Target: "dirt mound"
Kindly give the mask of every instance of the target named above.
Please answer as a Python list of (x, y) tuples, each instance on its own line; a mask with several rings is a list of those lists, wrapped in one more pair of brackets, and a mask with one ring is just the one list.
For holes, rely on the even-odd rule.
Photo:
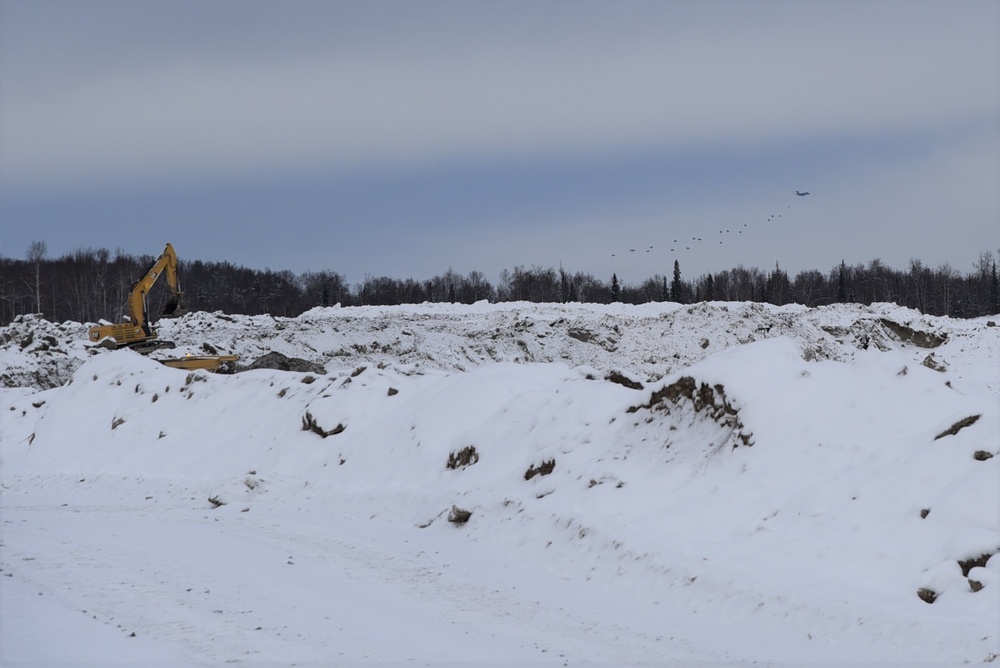
[[(864, 305), (840, 304), (816, 308), (748, 303), (709, 302), (683, 306), (669, 303), (593, 305), (508, 303), (465, 306), (430, 304), (395, 307), (316, 308), (294, 318), (197, 312), (159, 322), (160, 339), (177, 344), (173, 355), (231, 354), (254, 362), (242, 369), (268, 368), (319, 374), (369, 365), (409, 365), (460, 372), (492, 362), (558, 362), (573, 366), (589, 366), (602, 375), (613, 371), (645, 387), (720, 351), (768, 338), (791, 337), (808, 360), (850, 361), (858, 351), (911, 349), (925, 360), (928, 347), (936, 347), (935, 363), (942, 368), (958, 363), (979, 345), (1000, 346), (1000, 335), (985, 322), (934, 318), (891, 304)], [(63, 385), (81, 363), (93, 355), (109, 353), (89, 345), (85, 323), (50, 323), (37, 315), (23, 315), (0, 330), (0, 386), (47, 388)]]
[(298, 372), (312, 373), (323, 375), (326, 371), (323, 365), (300, 358), (289, 357), (279, 352), (273, 351), (258, 358), (248, 365), (239, 370), (269, 369)]
[(89, 355), (84, 348), (86, 341), (86, 327), (77, 323), (68, 323), (57, 324), (46, 321), (39, 315), (29, 314), (16, 317), (9, 325), (0, 329), (0, 387), (33, 387), (39, 389), (48, 389), (60, 386), (65, 383)]

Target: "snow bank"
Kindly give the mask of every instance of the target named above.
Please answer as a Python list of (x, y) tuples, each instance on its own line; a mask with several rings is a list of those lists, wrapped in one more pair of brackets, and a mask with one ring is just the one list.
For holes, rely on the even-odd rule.
[[(73, 376), (61, 387), (9, 388), (0, 393), (0, 478), (5, 525), (0, 592), (26, 602), (34, 589), (98, 624), (151, 641), (131, 648), (153, 658), (161, 645), (195, 663), (364, 662), (649, 663), (984, 662), (999, 656), (1000, 493), (996, 359), (999, 331), (985, 322), (930, 318), (890, 305), (820, 309), (713, 303), (690, 306), (477, 305), (315, 310), (291, 320), (193, 314), (164, 335), (193, 350), (204, 344), (249, 358), (272, 350), (324, 364), (325, 374), (258, 369), (230, 375), (179, 371), (128, 351), (90, 353), (66, 341), (57, 346)], [(2, 351), (12, 377), (27, 379), (45, 356), (9, 337)], [(54, 660), (56, 653), (2, 630), (0, 658)], [(88, 634), (69, 622), (60, 628), (86, 645)], [(15, 331), (50, 325), (27, 319)]]

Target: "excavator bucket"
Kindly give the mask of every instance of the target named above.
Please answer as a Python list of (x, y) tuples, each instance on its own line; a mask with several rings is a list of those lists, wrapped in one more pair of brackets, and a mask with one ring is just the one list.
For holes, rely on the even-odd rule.
[(171, 318), (180, 317), (188, 313), (188, 309), (184, 305), (184, 304), (175, 299), (171, 299), (166, 304), (160, 317)]

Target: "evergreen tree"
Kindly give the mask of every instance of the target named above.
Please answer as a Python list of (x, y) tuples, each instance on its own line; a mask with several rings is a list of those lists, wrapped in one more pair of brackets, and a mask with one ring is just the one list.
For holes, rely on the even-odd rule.
[(681, 279), (681, 272), (679, 266), (679, 261), (675, 259), (673, 270), (673, 279), (671, 285), (671, 301), (678, 303), (683, 303), (683, 285)]
[(616, 273), (613, 273), (611, 284), (611, 302), (617, 302), (621, 301), (621, 290), (619, 282)]
[(992, 270), (989, 295), (989, 314), (1000, 314), (1000, 282), (998, 280), (997, 266), (995, 260), (992, 265)]
[(839, 271), (838, 284), (837, 301), (842, 303), (846, 301), (847, 297), (846, 290), (846, 265), (844, 260), (842, 260)]

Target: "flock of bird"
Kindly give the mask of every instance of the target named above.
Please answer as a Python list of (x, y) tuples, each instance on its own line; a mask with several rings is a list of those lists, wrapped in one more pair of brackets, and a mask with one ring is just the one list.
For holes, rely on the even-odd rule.
[[(704, 237), (691, 237), (690, 241), (686, 239), (673, 239), (669, 249), (671, 253), (678, 252), (682, 250), (691, 250), (693, 244), (697, 244), (704, 241)], [(796, 190), (794, 195), (802, 197), (812, 194), (806, 190), (804, 192)], [(718, 234), (722, 235), (733, 234), (733, 230), (729, 229), (720, 229)], [(771, 222), (777, 218), (782, 218), (781, 214), (773, 214), (768, 217), (767, 222)], [(644, 249), (644, 253), (651, 253), (655, 246), (651, 245)], [(639, 249), (633, 248), (629, 248), (627, 253), (637, 253)], [(737, 229), (735, 232), (740, 235), (744, 234), (745, 229)], [(719, 239), (718, 244), (723, 245), (725, 239)], [(744, 223), (742, 228), (749, 228), (749, 223)], [(611, 253), (611, 257), (617, 257), (618, 253)], [(791, 208), (791, 205), (786, 205), (786, 208)]]

